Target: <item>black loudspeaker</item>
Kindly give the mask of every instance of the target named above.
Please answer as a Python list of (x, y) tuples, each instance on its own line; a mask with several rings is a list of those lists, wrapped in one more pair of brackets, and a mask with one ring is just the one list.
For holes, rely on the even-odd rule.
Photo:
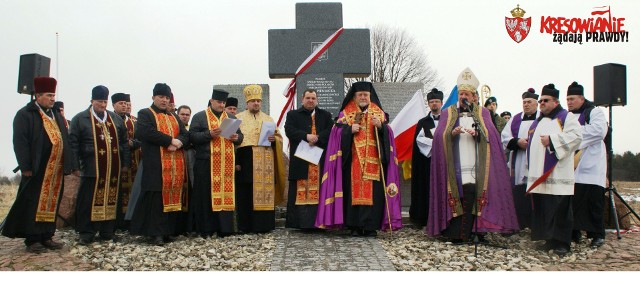
[(621, 64), (609, 63), (594, 67), (594, 103), (598, 106), (625, 106), (627, 103), (627, 89), (626, 66)]
[(31, 95), (34, 91), (33, 81), (35, 77), (48, 77), (50, 73), (50, 65), (51, 59), (47, 57), (37, 54), (25, 54), (20, 56), (20, 61), (18, 83), (18, 87), (17, 89), (18, 93)]

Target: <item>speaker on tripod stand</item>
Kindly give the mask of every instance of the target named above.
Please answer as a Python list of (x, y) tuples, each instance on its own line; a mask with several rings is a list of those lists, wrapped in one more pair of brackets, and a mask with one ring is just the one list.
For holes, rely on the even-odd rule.
[(609, 199), (611, 211), (611, 215), (613, 216), (618, 239), (621, 239), (617, 212), (614, 199), (614, 195), (629, 209), (629, 213), (619, 218), (624, 218), (632, 213), (639, 221), (640, 217), (638, 215), (620, 195), (617, 190), (613, 185), (613, 148), (612, 144), (613, 126), (612, 116), (613, 110), (613, 106), (625, 106), (627, 103), (627, 89), (626, 66), (621, 64), (609, 63), (601, 65), (594, 66), (594, 104), (598, 106), (608, 107), (609, 111), (609, 128), (605, 142), (608, 154), (607, 156), (608, 186), (606, 190), (609, 194)]

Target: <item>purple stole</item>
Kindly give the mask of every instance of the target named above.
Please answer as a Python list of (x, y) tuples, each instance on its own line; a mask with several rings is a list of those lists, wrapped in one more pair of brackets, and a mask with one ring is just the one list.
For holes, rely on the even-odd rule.
[[(558, 162), (557, 156), (549, 151), (545, 151), (545, 155), (543, 171), (543, 175), (536, 180), (526, 192), (527, 194), (536, 187), (540, 184), (546, 181), (549, 176), (553, 171)], [(558, 119), (561, 129), (563, 128), (568, 112), (566, 109), (562, 109), (553, 119)], [(538, 124), (544, 117), (542, 116), (536, 119), (529, 129), (528, 133), (528, 137), (529, 141), (532, 141), (532, 138)], [(529, 142), (527, 152), (527, 161), (530, 161), (530, 144)]]

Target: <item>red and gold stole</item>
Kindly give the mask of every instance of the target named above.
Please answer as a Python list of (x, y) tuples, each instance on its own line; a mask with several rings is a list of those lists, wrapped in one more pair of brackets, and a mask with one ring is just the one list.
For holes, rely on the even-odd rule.
[(91, 217), (91, 221), (100, 221), (115, 220), (117, 207), (120, 171), (121, 167), (119, 148), (119, 138), (114, 122), (106, 111), (104, 123), (98, 120), (91, 109), (91, 118), (94, 147), (94, 153), (96, 169), (96, 181), (92, 206)]
[[(160, 151), (162, 174), (162, 186), (163, 212), (167, 212), (182, 211), (183, 192), (185, 184), (185, 172), (186, 168), (183, 148), (172, 152), (164, 147), (160, 147)], [(176, 139), (180, 133), (180, 125), (176, 118), (171, 114), (155, 112), (152, 108), (149, 108), (154, 115), (157, 126), (157, 130)]]
[[(210, 173), (211, 183), (211, 199), (212, 211), (216, 212), (223, 211), (231, 211), (235, 210), (235, 152), (233, 143), (223, 137), (219, 137), (211, 140), (210, 145), (210, 151), (211, 155), (210, 162), (211, 169)], [(208, 122), (209, 130), (217, 129), (227, 116), (226, 112), (223, 111), (219, 119), (216, 117), (211, 108), (207, 108), (206, 113)]]
[(61, 131), (55, 120), (49, 117), (40, 109), (40, 114), (42, 119), (44, 128), (52, 145), (51, 152), (49, 156), (40, 192), (37, 210), (35, 217), (35, 222), (55, 222), (57, 208), (62, 187), (63, 175), (63, 144)]
[[(308, 168), (308, 179), (301, 179), (297, 180), (297, 185), (296, 198), (295, 205), (317, 205), (319, 198), (319, 166), (309, 163)], [(312, 127), (311, 134), (316, 135), (317, 133), (315, 121), (315, 112), (311, 114), (312, 123)]]
[(344, 110), (345, 119), (348, 125), (354, 124), (358, 113), (362, 113), (362, 117), (360, 122), (361, 130), (354, 134), (353, 138), (351, 172), (352, 184), (352, 205), (373, 205), (373, 181), (380, 181), (380, 177), (379, 158), (375, 134), (376, 129), (372, 121), (372, 117), (377, 116), (383, 123), (385, 120), (384, 112), (372, 102), (368, 108), (367, 113), (363, 113), (354, 101), (348, 103)]
[[(121, 205), (121, 209), (122, 213), (126, 213), (130, 196), (131, 190), (135, 176), (137, 172), (138, 165), (140, 153), (140, 149), (135, 150), (131, 149), (131, 158), (129, 170), (121, 174)], [(130, 117), (125, 114), (125, 125), (127, 129), (128, 138), (133, 139), (135, 131), (135, 123), (136, 121), (135, 117)]]

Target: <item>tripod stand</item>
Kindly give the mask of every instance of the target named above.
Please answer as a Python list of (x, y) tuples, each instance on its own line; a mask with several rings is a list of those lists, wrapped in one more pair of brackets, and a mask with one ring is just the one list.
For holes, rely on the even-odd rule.
[(608, 157), (607, 155), (608, 184), (608, 188), (606, 190), (609, 194), (609, 200), (610, 204), (611, 212), (614, 218), (614, 222), (617, 234), (617, 239), (620, 240), (621, 238), (618, 217), (614, 199), (614, 194), (622, 202), (629, 211), (630, 212), (620, 218), (624, 218), (630, 214), (633, 214), (639, 221), (640, 219), (638, 215), (620, 195), (617, 190), (613, 185), (613, 166), (612, 168), (613, 161), (613, 157), (612, 136), (613, 132), (612, 109), (613, 105), (611, 103), (608, 105), (609, 111), (609, 124), (608, 129), (609, 133), (607, 146)]

